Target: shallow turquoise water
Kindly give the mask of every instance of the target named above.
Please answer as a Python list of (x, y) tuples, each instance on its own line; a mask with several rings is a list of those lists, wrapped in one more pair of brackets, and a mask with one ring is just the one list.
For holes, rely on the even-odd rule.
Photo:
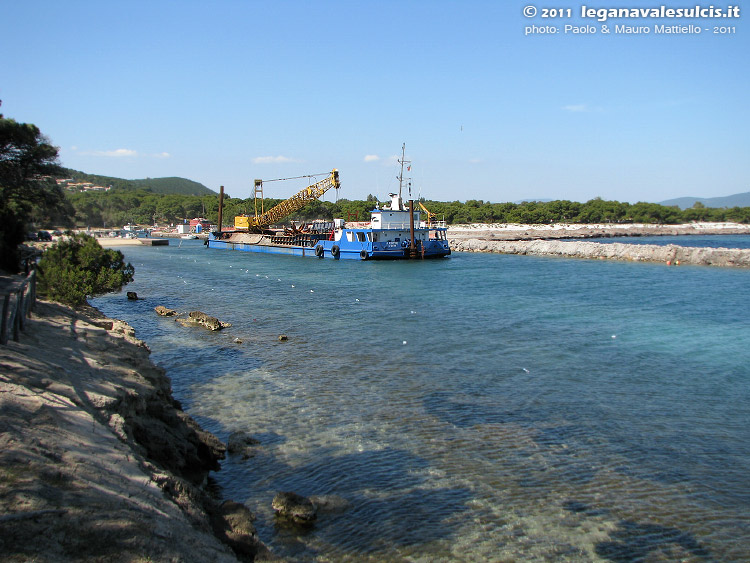
[[(259, 535), (278, 553), (291, 560), (488, 561), (533, 560), (608, 561), (750, 561), (750, 370), (748, 366), (750, 271), (744, 270), (458, 253), (442, 261), (395, 263), (331, 261), (208, 250), (195, 241), (173, 241), (170, 247), (124, 248), (125, 256), (136, 266), (136, 280), (127, 287), (143, 299), (129, 303), (121, 293), (92, 300), (104, 313), (127, 320), (151, 346), (153, 359), (168, 370), (176, 396), (202, 424), (225, 440), (231, 431), (245, 430), (262, 442), (250, 460), (229, 457), (214, 477), (226, 496), (246, 503), (258, 516)], [(314, 528), (303, 533), (276, 525), (269, 503), (279, 490), (331, 497), (338, 508), (321, 512)], [(152, 312), (157, 304), (185, 311), (198, 309), (234, 324), (219, 334), (183, 327)]]

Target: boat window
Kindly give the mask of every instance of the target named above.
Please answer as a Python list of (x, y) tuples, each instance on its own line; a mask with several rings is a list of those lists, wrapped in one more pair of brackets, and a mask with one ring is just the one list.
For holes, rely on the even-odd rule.
[(366, 240), (364, 232), (357, 232), (357, 239), (359, 242), (363, 242)]
[(372, 241), (373, 239), (373, 233), (369, 232), (368, 231), (367, 236), (368, 241)]
[(354, 238), (354, 233), (351, 231), (347, 231), (346, 233), (347, 239), (349, 242), (353, 242)]

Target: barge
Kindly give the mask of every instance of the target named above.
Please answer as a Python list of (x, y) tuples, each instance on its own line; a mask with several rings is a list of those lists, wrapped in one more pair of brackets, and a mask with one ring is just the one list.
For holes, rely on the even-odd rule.
[[(331, 187), (339, 188), (338, 171), (334, 169), (326, 179), (304, 189), (267, 212), (251, 217), (243, 215), (235, 217), (235, 229), (212, 232), (205, 244), (214, 249), (290, 255), (323, 259), (388, 260), (437, 258), (449, 256), (451, 252), (445, 224), (433, 224), (431, 214), (426, 211), (428, 220), (424, 223), (412, 199), (406, 207), (401, 196), (404, 160), (402, 155), (399, 183), (399, 194), (390, 194), (391, 201), (381, 208), (377, 206), (370, 212), (370, 222), (348, 223), (341, 218), (330, 221), (316, 221), (298, 226), (293, 223), (287, 228), (271, 228), (271, 223), (287, 216), (320, 196)], [(260, 180), (256, 180), (256, 201), (259, 188)], [(221, 204), (219, 221), (221, 225)]]

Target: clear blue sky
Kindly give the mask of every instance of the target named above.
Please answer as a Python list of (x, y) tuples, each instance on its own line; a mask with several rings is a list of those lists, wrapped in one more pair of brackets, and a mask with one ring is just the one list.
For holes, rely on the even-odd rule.
[[(580, 7), (659, 7), (661, 3), (644, 1), (426, 1), (75, 1), (0, 0), (0, 111), (7, 117), (37, 124), (59, 149), (63, 165), (88, 172), (127, 178), (178, 176), (194, 179), (217, 191), (221, 184), (233, 197), (250, 197), (254, 178), (270, 179), (340, 169), (343, 198), (361, 199), (372, 193), (383, 199), (397, 187), (395, 158), (405, 141), (415, 194), (436, 200), (607, 199), (654, 202), (681, 196), (714, 197), (750, 191), (750, 2), (739, 1), (740, 17), (732, 19), (580, 19)], [(571, 8), (571, 18), (524, 17), (524, 6)], [(286, 197), (305, 184), (281, 182), (266, 185), (266, 196)], [(702, 34), (655, 34), (655, 24), (702, 27)], [(615, 34), (615, 24), (651, 27), (650, 35)], [(565, 34), (564, 25), (593, 25), (597, 34)], [(559, 27), (559, 34), (524, 34), (529, 25)], [(734, 26), (734, 33), (713, 35), (714, 26)], [(727, 7), (720, 2), (706, 2), (705, 6)], [(696, 6), (694, 1), (667, 7)]]

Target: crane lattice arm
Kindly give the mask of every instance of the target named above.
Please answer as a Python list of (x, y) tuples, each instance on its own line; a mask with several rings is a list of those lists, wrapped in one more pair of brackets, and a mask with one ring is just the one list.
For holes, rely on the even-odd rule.
[(255, 217), (248, 217), (248, 226), (251, 230), (264, 228), (284, 218), (305, 206), (309, 202), (319, 199), (323, 194), (331, 188), (340, 188), (338, 169), (333, 169), (330, 175), (326, 178), (301, 190), (296, 194), (265, 212)]

